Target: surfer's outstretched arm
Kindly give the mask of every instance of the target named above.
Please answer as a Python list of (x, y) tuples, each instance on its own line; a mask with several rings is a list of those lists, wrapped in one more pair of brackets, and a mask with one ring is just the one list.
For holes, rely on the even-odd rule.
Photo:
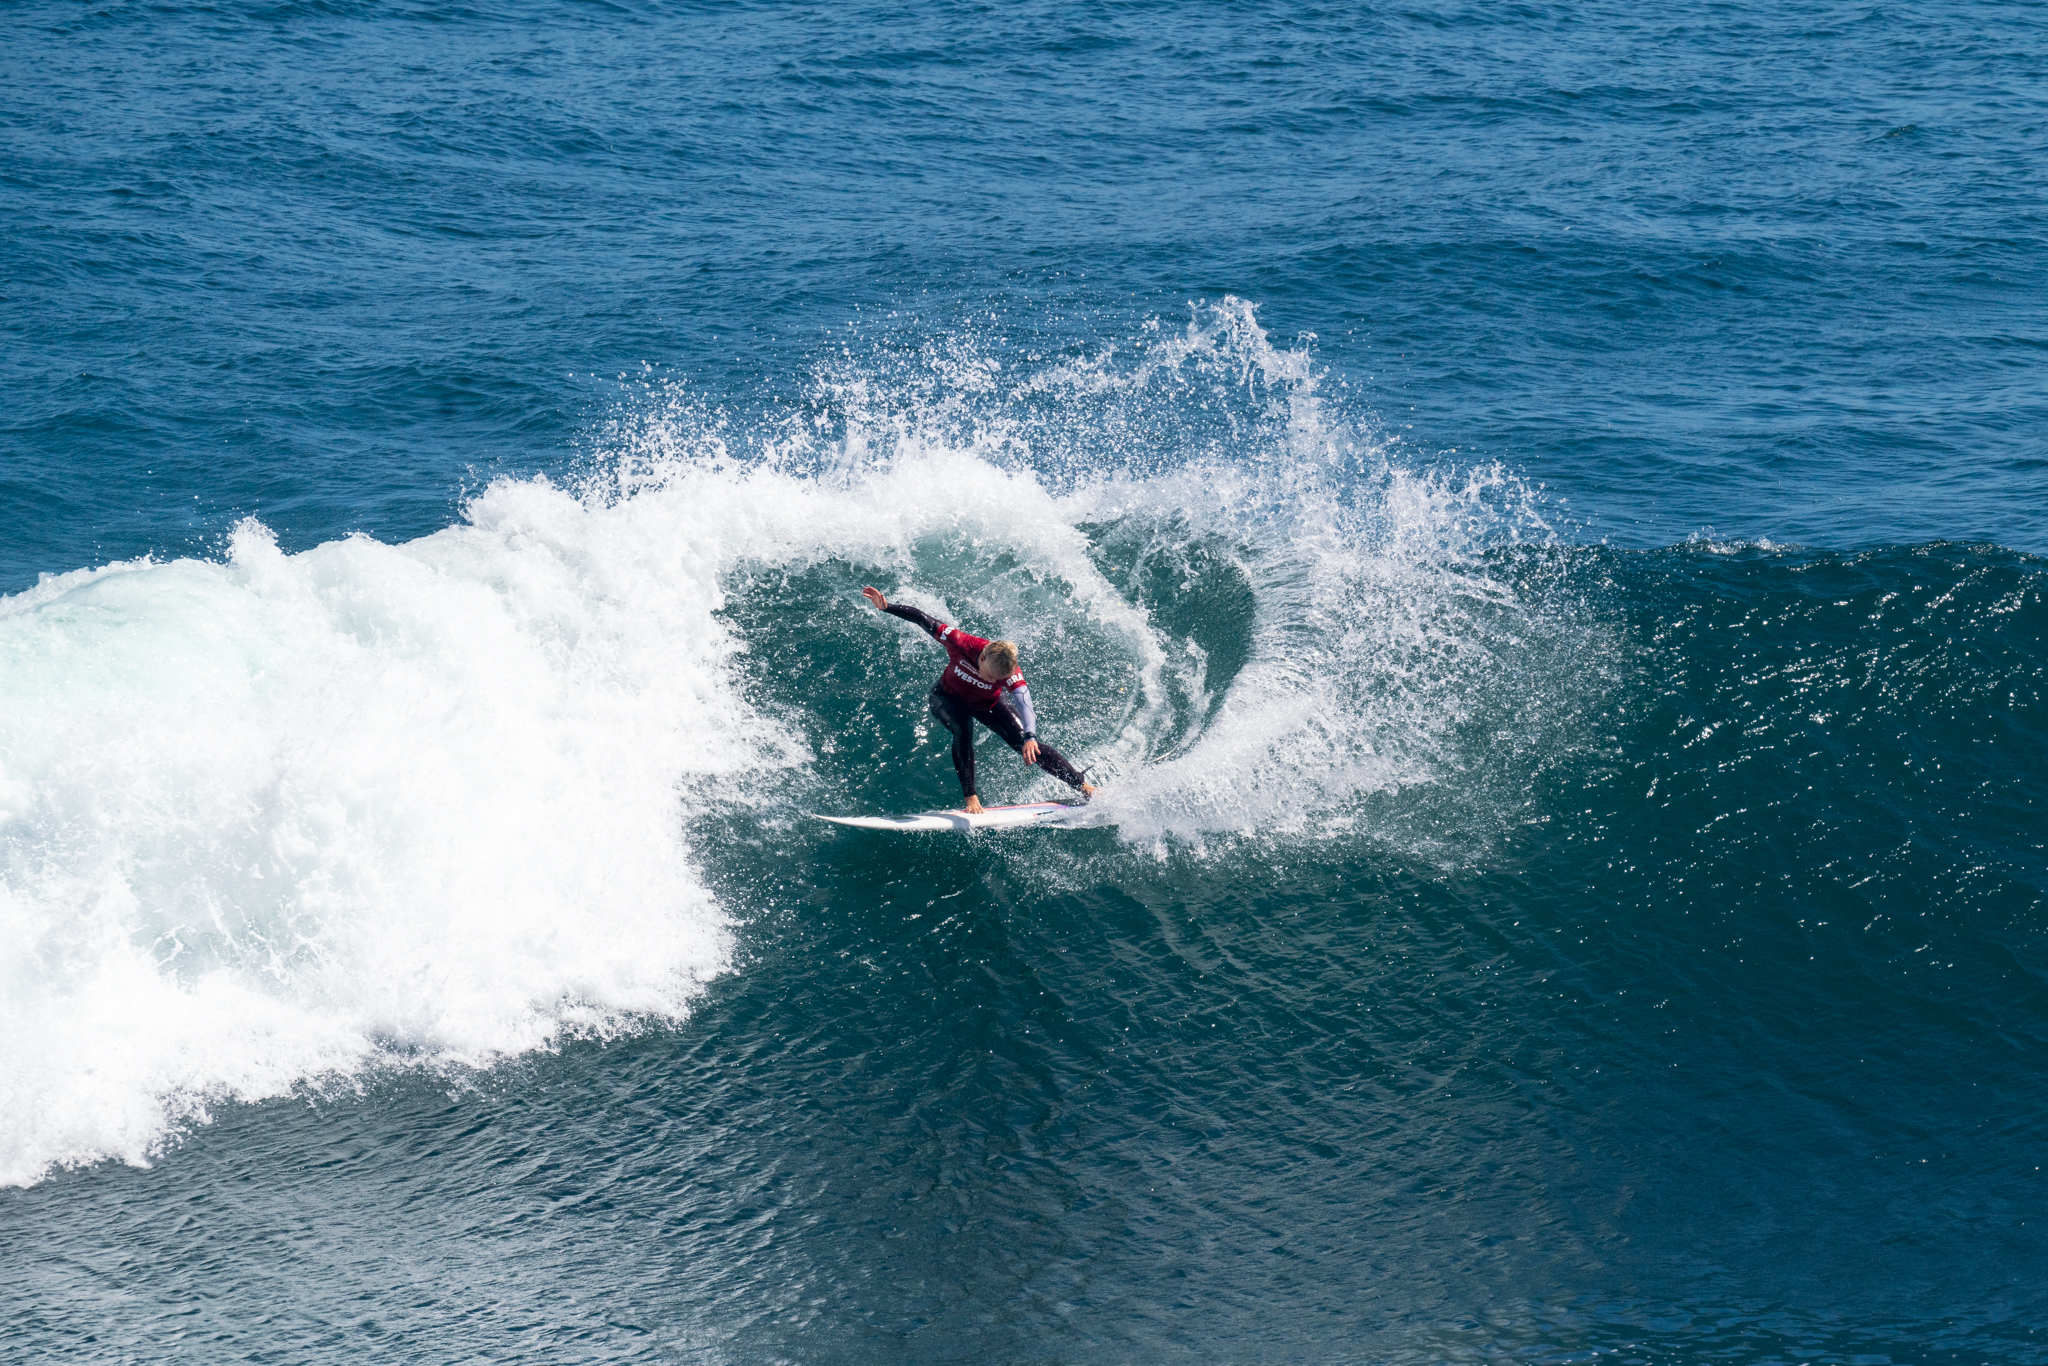
[[(879, 590), (869, 587), (861, 591), (870, 604), (886, 614), (911, 622), (943, 644), (951, 628), (945, 623), (914, 607), (890, 603)], [(981, 644), (986, 643), (963, 632), (952, 631), (964, 646), (971, 641)]]
[(947, 628), (947, 624), (939, 621), (917, 608), (901, 604), (893, 604), (883, 609), (885, 613), (911, 622), (919, 627), (936, 639), (942, 639), (942, 634)]

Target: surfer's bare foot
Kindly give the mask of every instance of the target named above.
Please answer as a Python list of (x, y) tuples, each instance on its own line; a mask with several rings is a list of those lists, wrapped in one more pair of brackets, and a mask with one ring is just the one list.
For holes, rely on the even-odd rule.
[(1081, 793), (1084, 797), (1092, 797), (1096, 790), (1093, 784), (1084, 782), (1080, 789)]
[(970, 795), (966, 801), (964, 809), (970, 815), (983, 813), (983, 808), (977, 795)]

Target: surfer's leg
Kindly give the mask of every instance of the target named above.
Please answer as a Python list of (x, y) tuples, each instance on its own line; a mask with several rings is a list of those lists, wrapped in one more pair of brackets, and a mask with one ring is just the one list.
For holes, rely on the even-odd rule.
[[(999, 698), (993, 706), (976, 715), (994, 731), (1014, 750), (1021, 752), (1025, 739), (1021, 722), (1004, 699)], [(1059, 752), (1041, 739), (1038, 743), (1038, 766), (1078, 791), (1086, 780)]]
[(966, 707), (958, 700), (935, 687), (927, 697), (930, 711), (952, 735), (951, 757), (965, 797), (977, 796), (972, 722)]

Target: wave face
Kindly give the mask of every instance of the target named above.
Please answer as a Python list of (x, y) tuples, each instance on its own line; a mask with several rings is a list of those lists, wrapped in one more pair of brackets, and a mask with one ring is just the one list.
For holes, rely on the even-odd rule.
[[(812, 405), (739, 438), (666, 387), (632, 398), (605, 433), (578, 487), (502, 479), (470, 502), (464, 524), (399, 547), (354, 537), (290, 556), (253, 520), (236, 529), (224, 561), (131, 562), (54, 578), (6, 602), (5, 842), (12, 1056), (2, 1177), (14, 1184), (109, 1155), (140, 1163), (217, 1099), (253, 1100), (331, 1086), (385, 1062), (462, 1069), (644, 1020), (675, 1021), (730, 957), (724, 911), (703, 884), (691, 821), (736, 806), (771, 820), (789, 804), (908, 810), (957, 799), (930, 752), (928, 721), (887, 703), (919, 692), (932, 647), (857, 607), (862, 582), (1021, 641), (1052, 731), (1106, 786), (1089, 819), (1149, 847), (1266, 836), (1350, 846), (1369, 836), (1448, 850), (1507, 818), (1515, 755), (1557, 747), (1599, 685), (1603, 636), (1550, 594), (1487, 563), (1500, 541), (1546, 533), (1528, 494), (1498, 470), (1415, 471), (1323, 412), (1306, 354), (1278, 352), (1234, 299), (1117, 366), (1102, 358), (1007, 379), (967, 341), (903, 374), (820, 372)], [(1457, 836), (1358, 824), (1362, 803), (1455, 776), (1464, 816)], [(1191, 387), (1211, 396), (1210, 430), (1144, 441), (1145, 462), (1104, 461), (1094, 438), (1171, 416)], [(1563, 690), (1549, 682), (1568, 653), (1583, 671)]]
[[(1317, 1342), (1341, 1302), (1345, 1337), (1374, 1360), (1567, 1359), (1632, 1350), (1846, 1359), (1939, 1344), (2024, 1361), (2041, 1257), (2020, 1195), (2030, 1139), (2002, 1116), (2039, 1112), (2042, 995), (2048, 567), (2020, 552), (1954, 542), (1842, 552), (1702, 540), (1648, 552), (1582, 544), (1554, 504), (1499, 465), (1414, 455), (1233, 298), (1109, 347), (1035, 358), (966, 331), (922, 343), (860, 334), (815, 366), (794, 400), (738, 414), (658, 376), (622, 391), (572, 477), (493, 480), (446, 530), (394, 546), (356, 535), (291, 554), (247, 520), (218, 559), (137, 560), (55, 577), (0, 603), (0, 904), (6, 944), (0, 1166), (25, 1228), (119, 1190), (208, 1191), (227, 1162), (345, 1216), (323, 1253), (347, 1274), (292, 1273), (299, 1301), (332, 1318), (402, 1256), (432, 1283), (481, 1284), (623, 1359), (649, 1351), (744, 1361), (851, 1355), (925, 1331), (1000, 1358), (1134, 1359), (1224, 1338), (1282, 1356)], [(942, 743), (921, 709), (937, 649), (859, 602), (865, 584), (1021, 645), (1045, 732), (1103, 784), (1080, 829), (922, 842), (838, 831), (803, 812), (926, 809), (956, 797)], [(151, 1231), (173, 1297), (253, 1276), (260, 1238), (193, 1260)], [(510, 1352), (516, 1330), (395, 1305), (402, 1341)], [(1062, 790), (986, 745), (983, 795), (1021, 801)], [(446, 1207), (385, 1227), (416, 1160), (437, 1175)]]

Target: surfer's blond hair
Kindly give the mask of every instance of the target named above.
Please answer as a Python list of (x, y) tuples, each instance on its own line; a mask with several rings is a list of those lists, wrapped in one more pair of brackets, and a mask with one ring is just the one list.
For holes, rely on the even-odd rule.
[(1018, 648), (1014, 642), (1007, 640), (994, 640), (987, 645), (982, 653), (982, 660), (988, 663), (999, 673), (1007, 675), (1016, 671), (1018, 662)]

